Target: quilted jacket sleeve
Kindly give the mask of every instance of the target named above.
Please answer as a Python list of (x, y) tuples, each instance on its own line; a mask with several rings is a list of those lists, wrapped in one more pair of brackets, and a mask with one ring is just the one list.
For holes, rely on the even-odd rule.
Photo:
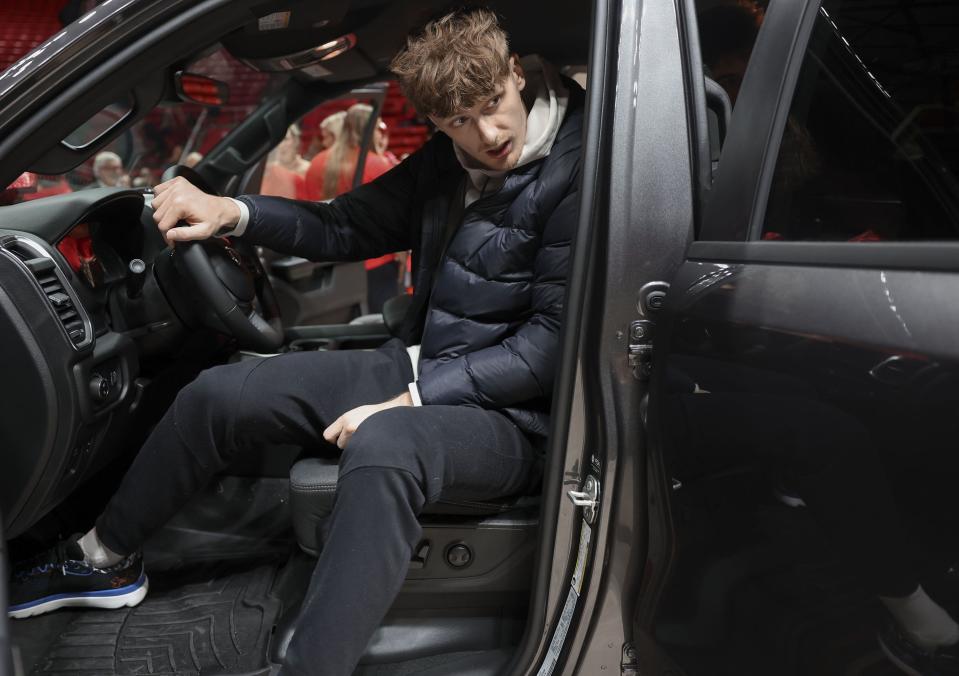
[(243, 236), (247, 240), (285, 254), (298, 256), (317, 261), (356, 261), (412, 248), (412, 230), (417, 226), (410, 215), (420, 173), (433, 152), (428, 145), (372, 182), (360, 186), (328, 203), (303, 201), (263, 196), (243, 196), (239, 198), (250, 209), (250, 221)]
[(534, 264), (531, 315), (517, 330), (500, 343), (453, 359), (439, 365), (422, 375), (417, 384), (424, 405), (446, 405), (472, 404), (487, 408), (504, 408), (518, 403), (551, 395), (559, 353), (559, 340), (569, 265), (571, 240), (575, 231), (579, 202), (577, 170), (571, 178), (569, 191), (555, 207), (546, 222)]

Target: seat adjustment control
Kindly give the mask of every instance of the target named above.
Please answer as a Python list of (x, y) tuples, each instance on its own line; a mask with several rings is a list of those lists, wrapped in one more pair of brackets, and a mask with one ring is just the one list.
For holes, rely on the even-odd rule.
[(447, 563), (452, 567), (457, 568), (462, 568), (467, 566), (472, 560), (473, 555), (469, 547), (462, 543), (457, 543), (448, 548), (446, 554)]

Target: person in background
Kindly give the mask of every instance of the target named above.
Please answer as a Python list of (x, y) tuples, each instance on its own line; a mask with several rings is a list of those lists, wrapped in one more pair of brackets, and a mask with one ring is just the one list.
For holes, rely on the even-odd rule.
[[(353, 187), (362, 138), (372, 113), (372, 107), (366, 104), (358, 103), (350, 107), (346, 112), (341, 132), (332, 146), (319, 154), (312, 160), (306, 176), (306, 198), (317, 201), (330, 199), (350, 191)], [(389, 254), (365, 261), (367, 276), (368, 312), (375, 313), (381, 312), (383, 303), (390, 298), (400, 293), (399, 277), (400, 273), (399, 263), (395, 254)], [(375, 152), (367, 152), (360, 183), (366, 183), (387, 172), (393, 165)]]
[(385, 159), (393, 166), (399, 164), (399, 159), (388, 149), (389, 143), (389, 132), (386, 124), (381, 118), (377, 123), (374, 133), (373, 144), (375, 153)]
[(132, 187), (137, 188), (148, 188), (153, 186), (154, 180), (151, 171), (146, 167), (142, 167), (136, 177), (132, 178)]
[(96, 187), (128, 187), (130, 184), (129, 176), (125, 173), (121, 158), (116, 153), (109, 151), (103, 151), (96, 155), (93, 164), (93, 174), (96, 181)]
[(294, 124), (289, 127), (286, 136), (271, 153), (264, 174), (260, 194), (298, 199), (303, 199), (305, 195), (305, 175), (311, 164), (299, 154), (301, 135), (298, 125)]
[[(316, 201), (331, 199), (352, 190), (363, 135), (372, 113), (372, 107), (366, 104), (359, 103), (353, 105), (346, 111), (342, 129), (332, 146), (318, 154), (311, 162), (306, 174), (306, 198)], [(384, 159), (372, 152), (367, 152), (360, 183), (366, 183), (373, 180), (390, 169), (391, 165)]]
[(342, 110), (332, 114), (323, 119), (319, 126), (319, 133), (314, 135), (304, 156), (307, 161), (311, 160), (321, 152), (330, 148), (342, 131), (343, 122), (346, 116), (346, 111)]
[(347, 113), (346, 111), (339, 111), (330, 115), (323, 120), (320, 125), (320, 130), (321, 150), (326, 150), (332, 147), (336, 140), (341, 134)]

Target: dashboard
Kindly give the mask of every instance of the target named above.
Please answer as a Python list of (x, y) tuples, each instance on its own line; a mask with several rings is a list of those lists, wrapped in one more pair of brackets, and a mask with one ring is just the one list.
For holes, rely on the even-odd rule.
[(154, 225), (142, 191), (108, 188), (87, 190), (0, 208), (0, 366), (5, 374), (0, 392), (0, 446), (3, 450), (0, 477), (0, 505), (8, 538), (20, 534), (72, 492), (82, 481), (130, 446), (130, 429), (148, 427), (139, 423), (143, 398), (149, 391), (151, 379), (143, 376), (143, 361), (169, 354), (182, 344), (185, 328), (154, 273), (169, 251)]
[(125, 272), (122, 261), (116, 250), (108, 245), (103, 237), (97, 237), (105, 228), (101, 222), (92, 221), (79, 223), (57, 244), (57, 248), (75, 274), (91, 288), (97, 288), (122, 280)]

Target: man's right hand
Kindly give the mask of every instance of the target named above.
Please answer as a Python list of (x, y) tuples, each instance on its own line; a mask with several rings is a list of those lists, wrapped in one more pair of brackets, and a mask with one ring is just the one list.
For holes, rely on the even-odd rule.
[[(155, 194), (152, 204), (154, 212), (153, 217), (166, 241), (171, 244), (175, 241), (200, 240), (211, 237), (223, 228), (235, 226), (239, 222), (240, 214), (239, 208), (231, 199), (206, 194), (182, 177), (177, 177), (158, 185), (154, 189)], [(180, 221), (187, 222), (186, 226), (174, 227)]]

